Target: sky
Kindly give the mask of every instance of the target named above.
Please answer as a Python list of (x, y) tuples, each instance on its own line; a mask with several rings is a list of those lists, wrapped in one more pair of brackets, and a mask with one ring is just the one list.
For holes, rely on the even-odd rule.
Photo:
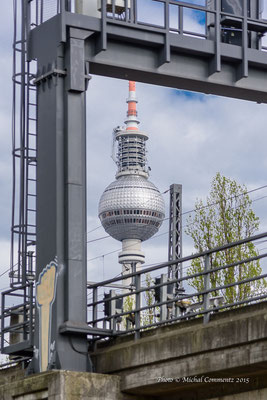
[[(141, 122), (140, 128), (149, 134), (148, 149), (148, 163), (151, 168), (150, 179), (163, 194), (174, 182), (183, 184), (183, 211), (193, 210), (196, 199), (205, 199), (209, 192), (211, 180), (217, 172), (246, 185), (249, 190), (267, 185), (266, 171), (267, 165), (266, 105), (214, 96), (190, 93), (147, 84), (137, 83), (136, 87), (138, 99), (138, 115)], [(88, 208), (87, 217), (88, 245), (87, 249), (88, 267), (88, 281), (98, 281), (120, 274), (121, 267), (116, 260), (122, 244), (111, 238), (93, 241), (106, 235), (98, 218), (98, 202), (105, 188), (115, 179), (116, 167), (111, 157), (112, 129), (118, 125), (123, 125), (126, 115), (127, 81), (92, 76), (87, 93), (87, 190)], [(8, 273), (1, 276), (9, 267), (10, 243), (12, 160), (11, 153), (12, 49), (12, 6), (10, 0), (2, 0), (0, 6), (0, 64), (1, 68), (0, 81), (0, 223), (0, 291), (9, 286)], [(167, 261), (168, 248), (168, 220), (162, 226), (157, 236), (141, 244), (146, 256), (146, 265)], [(267, 188), (252, 193), (253, 207), (261, 221), (260, 232), (267, 230), (266, 204)], [(193, 252), (192, 242), (184, 234), (183, 239), (183, 254), (187, 255)], [(187, 21), (188, 27), (196, 29), (197, 24), (201, 32), (201, 18), (190, 15)], [(163, 195), (166, 206), (166, 216), (168, 216), (169, 192)], [(186, 217), (182, 224), (186, 225)]]

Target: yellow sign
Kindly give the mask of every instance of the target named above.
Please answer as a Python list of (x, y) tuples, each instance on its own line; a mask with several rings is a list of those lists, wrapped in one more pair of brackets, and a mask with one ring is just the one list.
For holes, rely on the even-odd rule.
[(39, 280), (36, 287), (36, 297), (37, 303), (39, 310), (39, 329), (40, 333), (39, 338), (39, 352), (40, 372), (46, 371), (48, 366), (49, 360), (49, 353), (51, 337), (51, 310), (53, 302), (55, 298), (56, 287), (57, 265), (55, 262), (51, 262), (50, 264), (46, 266), (40, 275)]

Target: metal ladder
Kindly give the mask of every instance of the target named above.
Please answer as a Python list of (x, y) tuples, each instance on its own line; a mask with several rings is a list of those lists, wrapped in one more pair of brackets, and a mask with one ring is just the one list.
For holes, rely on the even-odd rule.
[[(36, 180), (37, 158), (37, 113), (36, 88), (33, 82), (35, 75), (34, 66), (34, 62), (27, 62), (27, 48), (26, 44), (27, 36), (27, 26), (31, 26), (27, 18), (21, 18), (21, 13), (27, 15), (26, 1), (24, 4), (25, 9), (20, 9), (18, 0), (14, 1), (14, 28), (13, 51), (13, 116), (12, 120), (13, 152), (13, 183), (12, 206), (11, 243), (11, 266), (10, 271), (11, 287), (19, 287), (34, 279), (35, 261), (36, 227)], [(20, 21), (25, 21), (21, 24), (20, 25)]]
[(31, 66), (28, 62), (27, 102), (26, 134), (26, 157), (25, 202), (25, 225), (26, 229), (25, 236), (26, 264), (26, 277), (27, 281), (34, 279), (35, 263), (34, 264), (35, 256), (36, 234), (36, 184), (37, 162), (37, 110), (36, 87), (32, 82), (35, 76), (30, 70)]
[[(35, 62), (27, 62), (27, 37), (31, 25), (29, 8), (31, 4), (31, 0), (22, 1), (14, 0), (14, 26), (13, 49), (13, 93), (12, 116), (12, 146), (13, 168), (12, 205), (11, 238), (10, 289), (2, 293), (1, 334), (1, 353), (14, 356), (31, 357), (33, 350), (34, 307), (35, 250), (36, 240), (36, 182), (37, 160), (37, 107), (36, 88), (33, 82), (35, 75)], [(11, 298), (14, 303), (10, 304)]]

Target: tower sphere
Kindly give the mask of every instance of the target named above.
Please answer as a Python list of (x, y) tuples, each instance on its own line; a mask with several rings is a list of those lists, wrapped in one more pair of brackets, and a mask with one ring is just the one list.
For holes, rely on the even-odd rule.
[(119, 178), (107, 187), (101, 197), (99, 205), (99, 216), (102, 224), (106, 232), (114, 238), (121, 241), (125, 239), (137, 239), (144, 241), (153, 236), (158, 230), (162, 223), (164, 216), (164, 202), (161, 194), (155, 185), (142, 176), (134, 175), (126, 175)]

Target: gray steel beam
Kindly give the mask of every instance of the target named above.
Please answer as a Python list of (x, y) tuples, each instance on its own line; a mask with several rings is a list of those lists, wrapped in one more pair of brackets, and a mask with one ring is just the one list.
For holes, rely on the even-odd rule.
[[(71, 32), (66, 45), (62, 45), (52, 35), (58, 31), (55, 23), (46, 25), (53, 28), (46, 37), (47, 42), (42, 49), (37, 51), (38, 69), (37, 75), (45, 78), (38, 80), (38, 116), (37, 205), (37, 281), (41, 282), (41, 277), (48, 265), (53, 261), (57, 266), (54, 302), (50, 302), (50, 317), (51, 329), (49, 341), (49, 347), (48, 368), (55, 368), (79, 371), (86, 371), (90, 369), (90, 364), (88, 358), (88, 344), (86, 335), (79, 335), (71, 331), (66, 335), (60, 333), (59, 327), (67, 323), (87, 328), (87, 309), (86, 292), (87, 288), (86, 233), (86, 147), (85, 82), (84, 39), (75, 35), (75, 31)], [(34, 346), (35, 344), (35, 354), (31, 367), (34, 372), (40, 371), (40, 334), (43, 330), (40, 315), (40, 306), (36, 311)], [(32, 50), (38, 48), (33, 40)]]
[[(240, 47), (226, 44), (221, 44), (221, 52), (228, 55), (221, 59), (221, 72), (210, 75), (210, 66), (213, 43), (206, 43), (202, 48), (202, 54), (186, 54), (186, 50), (185, 41), (181, 41), (180, 51), (172, 52), (171, 57), (171, 62), (158, 67), (158, 50), (152, 46), (140, 46), (134, 43), (125, 43), (112, 40), (108, 41), (108, 50), (97, 55), (94, 54), (94, 45), (93, 40), (87, 45), (86, 52), (86, 58), (90, 64), (90, 72), (93, 74), (133, 80), (174, 88), (230, 97), (254, 101), (261, 103), (267, 102), (267, 87), (262, 83), (266, 80), (267, 72), (266, 68), (267, 62), (267, 54), (253, 49), (248, 49), (248, 77), (243, 79), (237, 80), (237, 65), (241, 62), (242, 56)], [(196, 39), (188, 38), (188, 49), (191, 41), (197, 48)], [(235, 53), (235, 64), (233, 61), (233, 53)], [(119, 65), (114, 61), (119, 59)]]
[[(121, 23), (117, 21), (107, 21), (105, 33), (107, 42), (106, 50), (102, 52), (100, 44), (101, 20), (96, 18), (67, 12), (64, 16), (66, 24), (65, 31), (72, 27), (89, 38), (85, 42), (85, 60), (90, 63), (90, 72), (94, 74), (118, 78), (135, 80), (169, 87), (249, 100), (259, 102), (267, 102), (267, 86), (262, 84), (266, 80), (267, 70), (267, 53), (253, 48), (246, 48), (246, 62), (248, 70), (248, 77), (240, 79), (240, 67), (244, 56), (242, 47), (225, 43), (220, 43), (214, 39), (202, 39), (169, 33), (170, 61), (162, 64), (162, 51), (166, 43), (166, 31), (156, 28), (133, 24)], [(64, 30), (61, 26), (61, 19), (59, 14), (35, 29), (31, 33), (31, 39), (30, 58), (43, 57), (42, 49), (47, 48), (52, 29), (57, 40), (64, 41)], [(217, 57), (216, 66), (214, 70), (214, 57)], [(38, 43), (44, 44), (41, 48)], [(220, 56), (218, 60), (218, 51)]]

